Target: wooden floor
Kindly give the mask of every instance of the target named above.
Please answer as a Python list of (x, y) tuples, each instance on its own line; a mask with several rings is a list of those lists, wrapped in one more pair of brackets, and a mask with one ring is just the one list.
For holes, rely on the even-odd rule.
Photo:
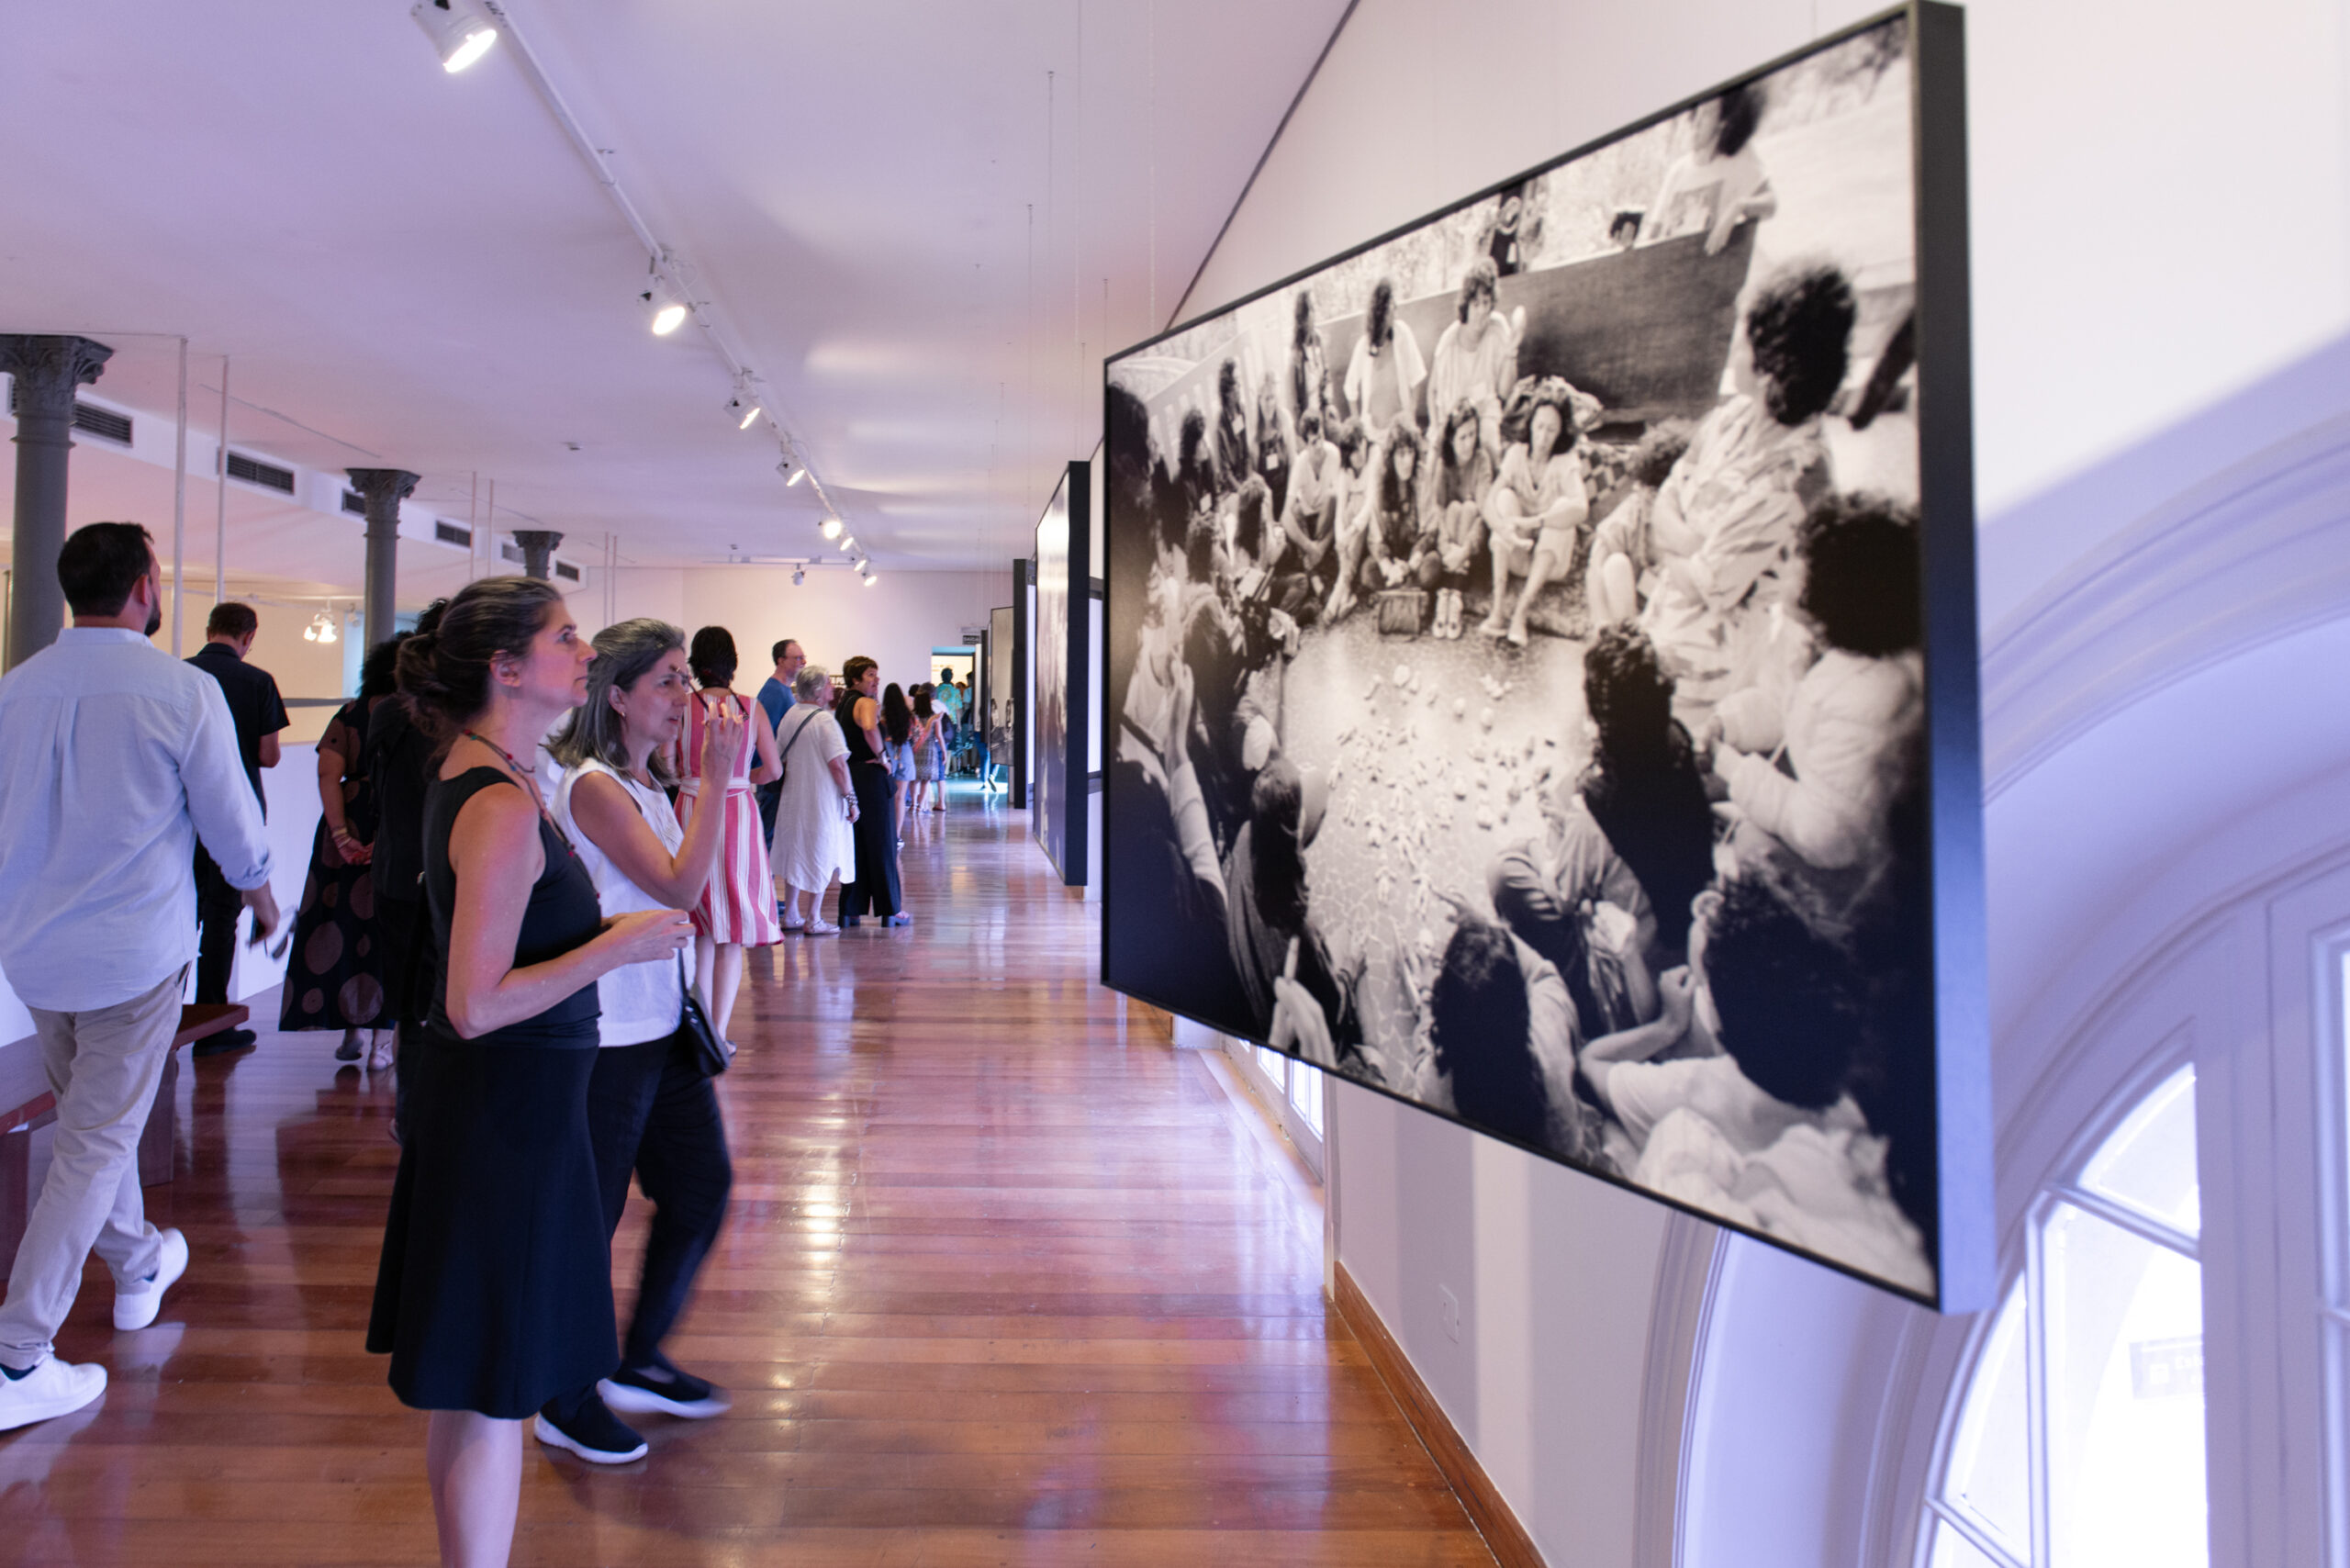
[[(1209, 1061), (1088, 980), (1097, 926), (1091, 909), (1057, 883), (1017, 815), (958, 792), (952, 812), (912, 825), (903, 861), (913, 924), (755, 950), (734, 1034), (744, 1051), (722, 1085), (738, 1178), (729, 1226), (670, 1351), (735, 1394), (731, 1415), (702, 1424), (642, 1417), (651, 1458), (607, 1471), (530, 1446), (515, 1562), (551, 1564), (688, 1563), (946, 1568), (986, 1564), (1457, 1564), (1493, 1561), (1355, 1342), (1320, 1296), (1320, 1194)], [(152, 1329), (115, 1335), (107, 1276), (94, 1264), (59, 1350), (110, 1367), (105, 1400), (76, 1416), (0, 1437), (0, 1562), (150, 1565), (427, 1563), (434, 1559), (420, 1416), (397, 1405), (362, 1340), (395, 1152), (388, 1081), (331, 1061), (334, 1036), (264, 1036), (256, 1052), (189, 1065), (178, 1180), (148, 1192), (151, 1215), (187, 1231), (194, 1262)], [(632, 1284), (641, 1201), (616, 1246), (616, 1276)]]

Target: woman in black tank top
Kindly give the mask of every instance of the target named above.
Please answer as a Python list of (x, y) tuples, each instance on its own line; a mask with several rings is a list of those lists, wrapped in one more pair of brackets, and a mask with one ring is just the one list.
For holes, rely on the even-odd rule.
[(366, 1344), (392, 1356), (390, 1383), (403, 1402), (432, 1412), (426, 1459), (444, 1561), (504, 1562), (519, 1502), (521, 1421), (554, 1394), (609, 1374), (617, 1365), (607, 1241), (586, 1117), (586, 1092), (598, 1043), (595, 980), (615, 968), (676, 954), (692, 935), (682, 911), (624, 914), (604, 928), (593, 883), (546, 812), (523, 755), (582, 696), (590, 652), (551, 586), (532, 578), (489, 578), (470, 585), (451, 601), (437, 633), (412, 636), (401, 650), (400, 684), (419, 720), (446, 748), (424, 803), (425, 887), (439, 973), (417, 1062)]
[(896, 844), (899, 833), (893, 784), (886, 760), (877, 748), (878, 669), (874, 661), (859, 655), (844, 665), (844, 685), (835, 713), (847, 745), (847, 765), (858, 808), (854, 823), (855, 876), (841, 886), (839, 924), (845, 928), (856, 925), (868, 912), (891, 925), (909, 924), (912, 917), (902, 911)]

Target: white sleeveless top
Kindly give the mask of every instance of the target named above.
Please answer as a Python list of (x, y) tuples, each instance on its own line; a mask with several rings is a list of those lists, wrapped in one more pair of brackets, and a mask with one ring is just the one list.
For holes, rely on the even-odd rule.
[[(579, 831), (570, 809), (571, 792), (582, 776), (594, 771), (616, 780), (625, 789), (656, 837), (673, 857), (685, 836), (669, 800), (662, 790), (639, 784), (601, 761), (591, 760), (565, 772), (554, 794), (551, 810), (591, 878), (604, 916), (670, 907), (630, 879), (599, 847)], [(674, 957), (626, 966), (609, 972), (598, 980), (600, 1047), (641, 1045), (674, 1035), (682, 1021), (683, 995), (680, 962)]]

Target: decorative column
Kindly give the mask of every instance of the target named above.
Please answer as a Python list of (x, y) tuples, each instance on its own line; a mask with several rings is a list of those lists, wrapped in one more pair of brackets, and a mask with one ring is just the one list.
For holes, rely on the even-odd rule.
[(557, 531), (515, 531), (513, 536), (524, 554), (524, 569), (527, 576), (543, 580), (551, 578), (551, 555), (565, 535)]
[(399, 503), (413, 492), (421, 476), (409, 471), (396, 469), (355, 468), (345, 470), (365, 508), (365, 562), (364, 593), (364, 645), (369, 647), (394, 635), (396, 622), (397, 545)]
[(113, 349), (80, 336), (0, 334), (0, 369), (14, 377), (17, 420), (11, 603), (5, 661), (9, 669), (52, 643), (64, 622), (65, 605), (56, 569), (66, 531), (69, 460), (75, 388), (96, 381)]

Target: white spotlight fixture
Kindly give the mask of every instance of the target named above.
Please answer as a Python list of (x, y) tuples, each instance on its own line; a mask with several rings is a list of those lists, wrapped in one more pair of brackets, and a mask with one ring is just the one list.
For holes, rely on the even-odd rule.
[(446, 73), (453, 74), (463, 71), (481, 59), (495, 43), (498, 35), (497, 28), (470, 0), (418, 0), (410, 14), (433, 44)]
[(804, 585), (805, 574), (804, 568), (795, 567), (791, 578), (794, 588)]
[[(787, 481), (787, 486), (798, 486), (806, 476), (806, 471), (804, 467), (791, 471)], [(788, 469), (791, 466), (788, 461), (782, 466)]]
[(861, 570), (860, 574), (864, 582), (864, 586), (869, 588), (877, 585), (879, 579), (878, 572), (867, 570)]
[(836, 540), (841, 537), (845, 526), (841, 520), (833, 516), (827, 516), (821, 524), (821, 532), (827, 540)]
[(643, 292), (641, 297), (651, 313), (650, 329), (655, 335), (666, 337), (676, 331), (688, 317), (688, 309), (685, 304), (669, 296), (665, 286)]
[(760, 406), (754, 400), (739, 396), (730, 399), (726, 406), (728, 414), (737, 419), (739, 430), (747, 430), (753, 422), (758, 419), (762, 411)]
[(330, 644), (338, 642), (339, 634), (334, 620), (327, 611), (320, 610), (303, 630), (303, 639), (315, 643)]
[(853, 536), (845, 536), (839, 541), (844, 553), (855, 551), (856, 543)]

